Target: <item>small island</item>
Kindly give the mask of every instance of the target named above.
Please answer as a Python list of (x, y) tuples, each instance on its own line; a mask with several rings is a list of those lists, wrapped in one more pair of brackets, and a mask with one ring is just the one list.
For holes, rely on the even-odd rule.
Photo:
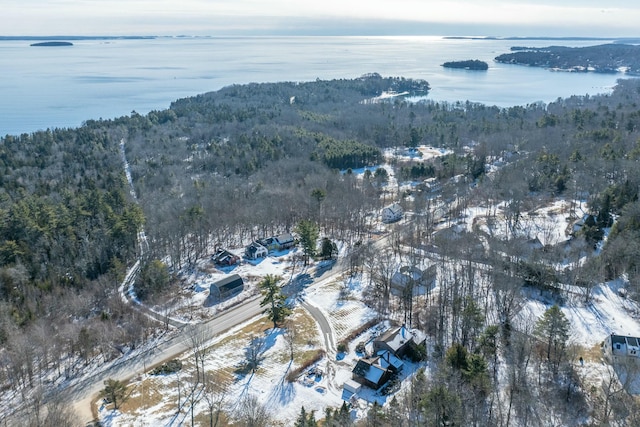
[(29, 46), (36, 47), (54, 47), (69, 46), (73, 46), (73, 43), (65, 41), (48, 41), (44, 42), (41, 42), (33, 43)]
[(477, 70), (484, 71), (488, 70), (488, 65), (486, 62), (479, 60), (465, 60), (463, 61), (455, 61), (445, 62), (442, 66), (446, 68), (456, 68), (470, 70)]

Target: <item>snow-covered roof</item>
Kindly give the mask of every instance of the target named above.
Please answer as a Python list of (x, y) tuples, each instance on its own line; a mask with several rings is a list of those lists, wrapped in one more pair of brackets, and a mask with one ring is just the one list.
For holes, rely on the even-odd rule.
[(403, 212), (402, 207), (397, 203), (395, 203), (385, 207), (383, 210), (384, 212), (385, 210), (395, 215), (401, 215)]
[(413, 338), (417, 331), (415, 330), (410, 330), (404, 326), (402, 326), (396, 329), (388, 331), (384, 334), (377, 340), (385, 343), (390, 348), (395, 352), (396, 352), (408, 342), (412, 340), (417, 343), (422, 342), (417, 339), (418, 337)]
[(377, 353), (379, 357), (379, 365), (386, 369), (392, 368), (396, 371), (400, 370), (405, 363), (397, 357), (392, 353), (387, 350), (382, 350)]
[(354, 373), (372, 383), (379, 385), (381, 380), (383, 376), (388, 370), (377, 364), (380, 358), (374, 358), (372, 359), (360, 359), (357, 363), (353, 370)]

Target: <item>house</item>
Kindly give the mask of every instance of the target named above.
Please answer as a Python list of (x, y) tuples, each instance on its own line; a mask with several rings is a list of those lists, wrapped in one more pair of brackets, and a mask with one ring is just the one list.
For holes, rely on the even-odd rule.
[(426, 336), (415, 329), (408, 329), (403, 325), (400, 327), (389, 330), (373, 341), (373, 345), (374, 353), (377, 354), (381, 351), (387, 350), (399, 358), (404, 356), (410, 352), (417, 345), (424, 343)]
[(585, 214), (580, 218), (567, 225), (565, 231), (565, 235), (570, 236), (574, 236), (581, 231), (584, 226), (589, 224), (590, 222), (595, 223), (595, 217), (589, 214)]
[(426, 192), (431, 193), (436, 193), (441, 191), (442, 189), (442, 185), (438, 179), (434, 177), (426, 179), (422, 182), (422, 187)]
[(603, 354), (609, 359), (611, 363), (621, 363), (629, 361), (632, 361), (640, 364), (640, 338), (635, 337), (612, 334), (606, 338), (603, 345)]
[(393, 204), (383, 208), (381, 216), (384, 223), (389, 223), (401, 220), (403, 217), (403, 208), (397, 203)]
[(210, 297), (215, 301), (221, 301), (239, 293), (243, 290), (244, 286), (243, 279), (237, 274), (232, 274), (220, 280), (215, 282), (210, 285)]
[(394, 372), (390, 369), (383, 367), (380, 362), (381, 356), (375, 356), (377, 357), (359, 359), (352, 371), (352, 379), (357, 382), (369, 388), (376, 390), (383, 386), (391, 377)]
[(293, 235), (289, 233), (284, 233), (275, 237), (277, 243), (279, 247), (278, 251), (279, 250), (284, 250), (292, 248), (295, 246), (295, 240)]
[(218, 265), (225, 266), (229, 266), (237, 264), (240, 261), (240, 257), (222, 248), (218, 248), (211, 258), (214, 263)]
[(292, 234), (288, 233), (284, 233), (277, 236), (269, 237), (264, 239), (260, 239), (256, 242), (266, 248), (269, 252), (276, 251), (280, 251), (284, 250), (289, 249), (295, 246), (295, 240)]
[(424, 270), (424, 271), (414, 266), (403, 266), (391, 276), (391, 292), (393, 295), (400, 296), (404, 295), (410, 288), (414, 296), (424, 294), (435, 285), (437, 268), (435, 264)]
[[(390, 380), (393, 376), (402, 370), (404, 363), (401, 359), (402, 356), (408, 353), (413, 346), (424, 342), (426, 337), (415, 330), (409, 330), (403, 326), (402, 327), (391, 330), (373, 342), (374, 356), (359, 359), (352, 371), (352, 380), (369, 388), (377, 390)], [(349, 385), (349, 390), (354, 388)], [(345, 390), (348, 387), (345, 382)]]
[(245, 256), (249, 259), (254, 260), (260, 258), (266, 257), (268, 255), (268, 251), (266, 247), (262, 246), (259, 242), (253, 242), (245, 248)]

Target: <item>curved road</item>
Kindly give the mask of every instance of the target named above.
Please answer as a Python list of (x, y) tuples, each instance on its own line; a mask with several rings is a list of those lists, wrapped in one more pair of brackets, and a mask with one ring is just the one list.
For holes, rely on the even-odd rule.
[[(94, 421), (91, 405), (92, 401), (103, 387), (103, 382), (110, 378), (125, 381), (143, 373), (153, 367), (190, 350), (189, 336), (181, 333), (186, 324), (166, 317), (139, 304), (133, 304), (148, 315), (162, 322), (169, 320), (169, 324), (178, 328), (178, 333), (155, 347), (141, 353), (127, 357), (115, 364), (106, 367), (93, 375), (84, 377), (53, 392), (65, 401), (72, 402), (79, 416), (87, 423)], [(261, 314), (264, 310), (260, 305), (260, 297), (256, 296), (249, 299), (206, 322), (194, 325), (195, 333), (208, 341), (224, 332)], [(333, 356), (337, 351), (332, 327), (322, 311), (317, 307), (305, 301), (301, 301), (301, 305), (307, 310), (318, 324), (324, 340), (324, 345), (329, 361), (333, 361)], [(139, 269), (139, 261), (129, 271), (120, 289), (121, 296), (127, 301), (136, 303), (131, 298), (130, 289)], [(314, 282), (312, 287), (318, 287), (333, 280), (346, 269), (344, 259), (338, 259), (327, 276)], [(131, 187), (132, 197), (137, 200), (131, 179), (128, 163), (125, 156), (123, 139), (120, 145), (128, 181)], [(142, 230), (139, 235), (141, 253), (145, 253), (146, 237)], [(387, 239), (387, 235), (372, 243), (374, 247), (380, 247)]]

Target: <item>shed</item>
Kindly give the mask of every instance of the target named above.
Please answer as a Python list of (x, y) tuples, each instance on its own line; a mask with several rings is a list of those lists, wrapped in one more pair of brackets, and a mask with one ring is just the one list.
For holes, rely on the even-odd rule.
[(361, 384), (351, 379), (349, 379), (345, 381), (343, 385), (343, 389), (351, 393), (355, 394), (359, 392), (361, 388)]
[(210, 297), (217, 301), (223, 300), (241, 292), (244, 287), (244, 283), (242, 278), (237, 274), (232, 274), (210, 285)]

